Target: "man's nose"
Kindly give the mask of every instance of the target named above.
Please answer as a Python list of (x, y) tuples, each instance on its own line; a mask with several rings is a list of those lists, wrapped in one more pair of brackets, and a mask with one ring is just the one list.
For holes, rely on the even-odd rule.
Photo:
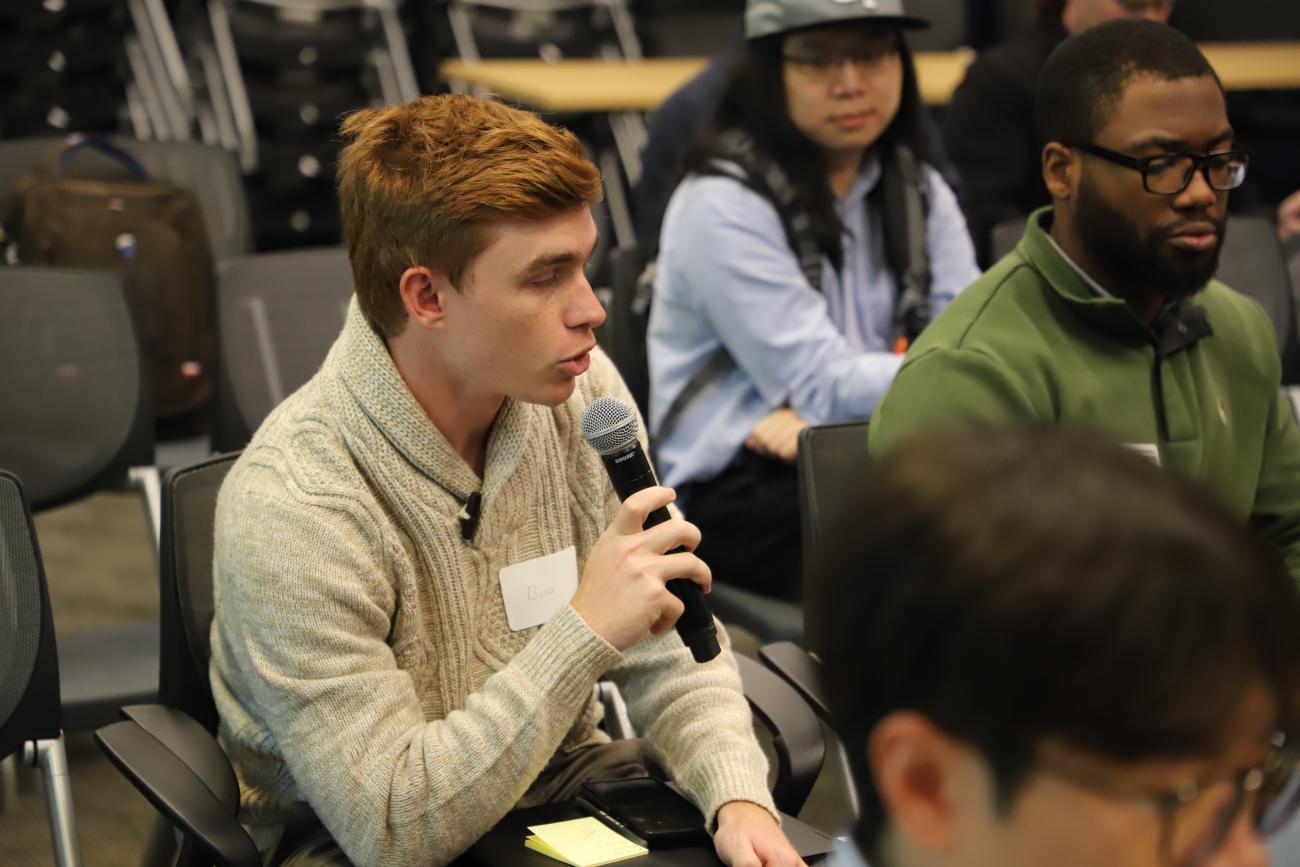
[(607, 315), (604, 306), (595, 293), (584, 272), (580, 277), (578, 291), (579, 296), (574, 305), (571, 319), (570, 327), (581, 328), (596, 328), (603, 324)]
[(1175, 197), (1175, 208), (1209, 208), (1218, 202), (1219, 193), (1210, 185), (1203, 166), (1198, 166), (1185, 189)]

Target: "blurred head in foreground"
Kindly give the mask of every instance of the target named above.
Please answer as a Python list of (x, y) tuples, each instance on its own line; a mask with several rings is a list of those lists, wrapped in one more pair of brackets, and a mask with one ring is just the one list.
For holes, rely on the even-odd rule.
[(1264, 839), (1295, 811), (1300, 781), (1294, 776), (1300, 689), (1300, 591), (1276, 557), (1197, 486), (1130, 450), (1083, 433), (1044, 427), (939, 430), (917, 436), (874, 466), (858, 499), (846, 507), (835, 538), (845, 540), (816, 599), (826, 628), (819, 645), (832, 703), (862, 798), (862, 815), (855, 835), (873, 867), (929, 865), (1177, 867), (1268, 864)]

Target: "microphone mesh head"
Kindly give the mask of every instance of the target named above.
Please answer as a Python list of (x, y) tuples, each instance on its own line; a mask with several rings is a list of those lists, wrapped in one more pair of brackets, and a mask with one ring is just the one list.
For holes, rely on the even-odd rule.
[(638, 421), (635, 412), (627, 405), (613, 397), (601, 396), (589, 404), (582, 418), (582, 436), (598, 453), (605, 455), (621, 451), (635, 443), (638, 431)]

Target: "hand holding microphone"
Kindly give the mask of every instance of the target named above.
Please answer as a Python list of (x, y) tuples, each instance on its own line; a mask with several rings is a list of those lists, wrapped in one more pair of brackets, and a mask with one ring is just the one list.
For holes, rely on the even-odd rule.
[(572, 604), (588, 624), (620, 650), (630, 647), (648, 631), (657, 634), (673, 624), (698, 663), (713, 659), (720, 651), (713, 618), (703, 595), (712, 585), (708, 566), (691, 552), (701, 539), (697, 527), (671, 516), (667, 508), (674, 496), (671, 491), (658, 487), (653, 471), (636, 437), (638, 422), (632, 409), (612, 397), (601, 397), (591, 403), (583, 416), (582, 437), (600, 454), (616, 493), (625, 503), (593, 549)]
[(626, 650), (647, 634), (659, 635), (677, 622), (685, 607), (666, 587), (670, 580), (687, 578), (707, 590), (711, 581), (708, 566), (691, 552), (700, 539), (699, 529), (679, 518), (643, 529), (647, 515), (673, 501), (673, 491), (660, 487), (643, 489), (629, 497), (590, 553), (571, 604), (594, 631), (620, 650)]

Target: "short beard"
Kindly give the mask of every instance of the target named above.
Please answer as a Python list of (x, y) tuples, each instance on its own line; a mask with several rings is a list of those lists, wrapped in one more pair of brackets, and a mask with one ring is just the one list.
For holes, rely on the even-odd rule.
[[(1085, 176), (1080, 185), (1075, 210), (1076, 227), (1082, 244), (1091, 259), (1101, 265), (1112, 278), (1122, 281), (1122, 287), (1104, 287), (1134, 302), (1160, 296), (1166, 304), (1191, 296), (1204, 287), (1217, 271), (1220, 253), (1225, 235), (1225, 219), (1212, 220), (1205, 214), (1193, 214), (1169, 224), (1155, 227), (1144, 236), (1129, 218), (1098, 194)], [(1219, 241), (1212, 250), (1202, 253), (1178, 250), (1165, 242), (1183, 226), (1192, 221), (1215, 223)]]

